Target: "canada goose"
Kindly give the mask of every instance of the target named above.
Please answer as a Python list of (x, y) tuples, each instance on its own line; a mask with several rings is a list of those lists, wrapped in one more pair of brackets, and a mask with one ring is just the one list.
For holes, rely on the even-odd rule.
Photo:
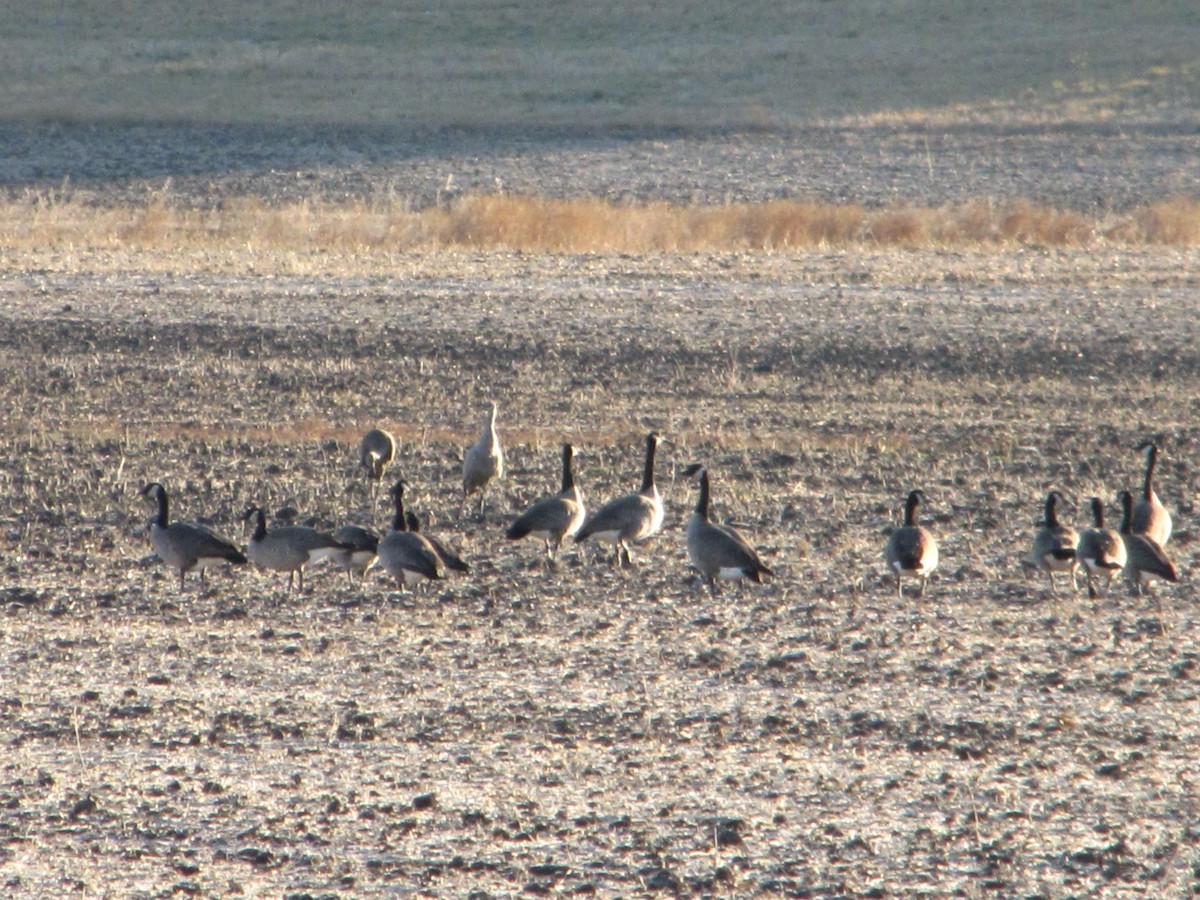
[(187, 571), (198, 570), (203, 584), (205, 567), (225, 562), (244, 565), (248, 558), (230, 541), (205, 526), (182, 522), (168, 523), (168, 497), (164, 487), (159, 482), (151, 482), (141, 489), (140, 496), (147, 496), (153, 493), (158, 505), (158, 510), (150, 525), (150, 538), (152, 547), (161, 560), (170, 568), (178, 571), (182, 591)]
[(394, 436), (385, 430), (376, 428), (369, 431), (362, 438), (359, 450), (360, 464), (364, 469), (373, 485), (377, 485), (382, 479), (387, 467), (394, 459), (396, 452), (396, 442)]
[(1103, 502), (1094, 496), (1090, 502), (1093, 515), (1094, 527), (1085, 531), (1081, 536), (1077, 547), (1077, 558), (1083, 565), (1087, 580), (1089, 597), (1094, 599), (1099, 596), (1095, 582), (1100, 575), (1106, 578), (1110, 584), (1118, 576), (1126, 564), (1127, 554), (1125, 543), (1117, 531), (1105, 528)]
[(464, 456), (463, 471), (464, 503), (469, 496), (476, 491), (480, 491), (479, 516), (483, 516), (484, 498), (487, 485), (493, 478), (502, 479), (504, 475), (504, 455), (496, 429), (497, 403), (492, 401), (490, 411), (479, 439), (477, 443), (468, 448)]
[(586, 514), (586, 509), (581, 491), (575, 484), (573, 474), (573, 446), (565, 442), (562, 447), (562, 485), (559, 493), (539, 500), (512, 522), (504, 534), (508, 540), (518, 540), (530, 535), (540, 538), (544, 541), (547, 555), (553, 560), (564, 538), (573, 536), (583, 524)]
[(662, 526), (664, 515), (663, 503), (654, 481), (655, 452), (660, 437), (653, 432), (646, 437), (646, 452), (642, 483), (639, 491), (609, 501), (592, 514), (574, 536), (576, 544), (594, 536), (597, 540), (614, 543), (616, 551), (614, 561), (618, 566), (631, 563), (629, 544), (643, 541), (658, 532)]
[(255, 529), (248, 543), (248, 556), (255, 566), (261, 570), (289, 573), (288, 588), (290, 592), (297, 575), (301, 592), (304, 588), (303, 566), (329, 558), (337, 559), (340, 554), (352, 549), (349, 545), (340, 541), (330, 534), (305, 526), (290, 525), (267, 530), (265, 512), (261, 507), (251, 505), (246, 511), (243, 518), (255, 520)]
[(333, 538), (345, 545), (346, 549), (338, 552), (333, 558), (334, 562), (346, 571), (350, 582), (353, 583), (353, 576), (355, 572), (365, 581), (367, 571), (376, 563), (379, 538), (372, 530), (355, 525), (346, 525), (333, 532)]
[(424, 579), (439, 580), (444, 577), (444, 566), (435, 549), (425, 537), (408, 529), (403, 503), (404, 482), (401, 478), (391, 490), (395, 506), (395, 513), (392, 523), (392, 529), (380, 542), (378, 548), (379, 563), (396, 582), (398, 588), (402, 589), (407, 584), (414, 584)]
[(463, 560), (441, 540), (421, 530), (421, 524), (417, 515), (412, 510), (407, 510), (405, 514), (408, 531), (414, 534), (420, 534), (432, 547), (446, 569), (464, 574), (470, 572), (470, 565)]
[(1076, 576), (1078, 535), (1075, 529), (1059, 524), (1056, 507), (1058, 502), (1064, 499), (1059, 491), (1051, 491), (1048, 495), (1045, 504), (1045, 518), (1042, 526), (1035, 535), (1033, 547), (1033, 560), (1035, 565), (1045, 571), (1050, 581), (1052, 595), (1056, 593), (1056, 587), (1053, 576), (1055, 571), (1065, 571), (1070, 573), (1073, 592), (1077, 590)]
[(917, 523), (917, 509), (919, 504), (927, 499), (923, 491), (916, 488), (909, 493), (905, 505), (904, 524), (892, 532), (886, 545), (885, 556), (888, 567), (895, 577), (897, 597), (902, 597), (901, 577), (908, 576), (919, 580), (918, 597), (922, 597), (929, 576), (936, 569), (939, 559), (939, 550), (936, 540), (929, 531)]
[(1137, 594), (1141, 595), (1143, 585), (1155, 580), (1174, 582), (1179, 580), (1177, 569), (1165, 554), (1162, 547), (1146, 535), (1137, 533), (1132, 529), (1133, 511), (1133, 503), (1132, 494), (1128, 491), (1121, 491), (1119, 497), (1123, 510), (1123, 516), (1120, 531), (1127, 553), (1125, 568), (1126, 575)]
[(1157, 443), (1151, 441), (1145, 441), (1137, 447), (1138, 452), (1145, 452), (1147, 465), (1145, 475), (1142, 498), (1134, 505), (1132, 515), (1132, 533), (1144, 534), (1162, 548), (1170, 541), (1173, 525), (1171, 515), (1163, 505), (1153, 488), (1153, 479), (1157, 463), (1158, 453)]
[(699, 495), (695, 509), (688, 521), (686, 541), (690, 565), (699, 571), (705, 580), (713, 597), (717, 596), (716, 578), (731, 579), (747, 578), (759, 584), (763, 575), (772, 576), (773, 572), (761, 562), (756, 552), (734, 528), (710, 523), (709, 514), (710, 487), (707, 470), (701, 464), (691, 464), (682, 473), (684, 477), (695, 477), (699, 483)]

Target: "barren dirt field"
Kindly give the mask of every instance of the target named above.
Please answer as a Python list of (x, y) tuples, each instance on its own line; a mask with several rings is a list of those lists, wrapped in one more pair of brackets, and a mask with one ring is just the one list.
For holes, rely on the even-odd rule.
[[(1096, 246), (639, 256), (500, 253), (195, 253), (67, 247), (0, 250), (0, 673), (0, 894), (17, 897), (709, 896), (936, 897), (1186, 896), (1200, 885), (1195, 496), (1200, 488), (1198, 250)], [(399, 593), (376, 572), (360, 587), (317, 565), (302, 595), (244, 566), (179, 583), (151, 554), (141, 485), (161, 480), (178, 518), (205, 521), (244, 542), (238, 516), (249, 503), (386, 529), (389, 511), (356, 471), (357, 438), (376, 424), (396, 433), (411, 504), (474, 565), (471, 575)], [(1196, 131), (994, 136), (995, 164), (957, 172), (940, 193), (918, 131), (863, 135), (847, 179), (917, 183), (926, 202), (1011, 193), (1056, 201), (1066, 173), (1089, 186), (1088, 160), (1105, 160), (1099, 193), (1116, 205), (1162, 199), (1194, 185)], [(1138, 598), (1122, 583), (1098, 600), (1059, 591), (1023, 566), (1047, 490), (1058, 487), (1074, 502), (1065, 517), (1082, 529), (1088, 500), (1138, 488), (1143, 470), (1135, 445), (1150, 436), (1164, 447), (1157, 488), (1177, 520), (1170, 550), (1184, 581)], [(667, 526), (620, 572), (587, 545), (548, 565), (534, 543), (506, 544), (503, 527), (532, 500), (557, 490), (559, 442), (576, 444), (578, 478), (592, 506), (637, 486), (646, 431), (668, 437), (658, 459)], [(777, 578), (710, 596), (686, 565), (683, 526), (696, 494), (677, 474), (695, 460), (711, 467), (715, 513), (748, 533)], [(925, 523), (941, 539), (942, 563), (924, 598), (897, 598), (883, 571), (882, 548), (911, 487), (926, 491)], [(495, 398), (510, 471), (480, 520), (459, 508), (460, 460)], [(682, 185), (718, 141), (606, 144), (602, 197), (662, 166)], [(479, 158), (477, 171), (554, 186), (597, 171), (569, 150)], [(769, 196), (780, 158), (773, 138), (732, 140), (739, 196)], [(96, 178), (87, 188), (118, 203), (134, 182)], [(197, 204), (238, 184), (179, 181)], [(294, 197), (294, 171), (253, 175)], [(1037, 165), (1013, 164), (1004, 147), (1037, 145)], [(418, 197), (457, 160), (398, 189)], [(312, 178), (317, 196), (346, 174), (331, 166)], [(842, 182), (815, 176), (811, 193), (837, 195)], [(396, 191), (394, 169), (375, 186)]]

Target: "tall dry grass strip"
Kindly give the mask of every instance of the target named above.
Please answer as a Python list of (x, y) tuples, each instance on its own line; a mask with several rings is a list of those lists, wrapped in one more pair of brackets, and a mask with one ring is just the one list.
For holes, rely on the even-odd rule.
[(1192, 246), (1200, 244), (1200, 200), (1167, 200), (1102, 218), (1022, 201), (1000, 204), (983, 201), (933, 208), (898, 205), (881, 209), (785, 200), (712, 206), (673, 205), (665, 203), (617, 204), (598, 199), (557, 199), (500, 195), (464, 196), (447, 205), (414, 211), (401, 202), (329, 204), (314, 201), (275, 206), (250, 198), (229, 201), (216, 208), (187, 208), (161, 196), (136, 207), (97, 207), (69, 197), (39, 194), (0, 204), (0, 245), (15, 249), (35, 247), (217, 249), (232, 247), (268, 250), (351, 250), (358, 248), (393, 250), (514, 250), (557, 253), (606, 252), (644, 253), (790, 250), (848, 246), (935, 247), (1036, 245), (1074, 247), (1097, 243)]

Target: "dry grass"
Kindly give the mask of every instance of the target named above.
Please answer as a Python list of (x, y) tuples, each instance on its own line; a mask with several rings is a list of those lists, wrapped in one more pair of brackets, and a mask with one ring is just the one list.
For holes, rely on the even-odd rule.
[(591, 198), (566, 200), (502, 195), (466, 196), (444, 205), (415, 211), (401, 202), (333, 204), (307, 202), (278, 206), (247, 198), (232, 200), (215, 209), (186, 208), (165, 195), (137, 206), (97, 207), (64, 196), (40, 193), (0, 206), (0, 244), (10, 248), (51, 247), (203, 250), (234, 247), (267, 250), (513, 250), (555, 253), (773, 251), (833, 247), (889, 247), (1036, 246), (1081, 247), (1100, 241), (1128, 246), (1151, 245), (1195, 246), (1200, 243), (1200, 201), (1182, 198), (1155, 203), (1103, 219), (1024, 201), (998, 205), (983, 201), (934, 208), (905, 206), (869, 209), (857, 204), (836, 205), (784, 200), (716, 206), (677, 205), (665, 203), (619, 204)]

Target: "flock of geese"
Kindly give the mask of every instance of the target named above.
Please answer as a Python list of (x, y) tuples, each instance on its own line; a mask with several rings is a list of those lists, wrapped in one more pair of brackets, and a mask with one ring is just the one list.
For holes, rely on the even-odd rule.
[[(196, 571), (203, 583), (205, 569), (214, 565), (251, 563), (260, 570), (287, 574), (289, 591), (297, 579), (303, 591), (305, 566), (327, 559), (361, 582), (375, 564), (382, 568), (399, 588), (445, 577), (446, 571), (469, 572), (471, 567), (441, 540), (421, 530), (420, 519), (404, 506), (405, 480), (399, 478), (389, 490), (395, 508), (390, 530), (383, 536), (355, 524), (329, 532), (302, 525), (267, 526), (264, 508), (250, 505), (241, 518), (255, 526), (245, 550), (205, 525), (170, 520), (168, 495), (162, 484), (151, 481), (140, 492), (157, 503), (157, 514), (150, 520), (150, 545), (165, 565), (178, 572), (181, 591), (188, 573)], [(1136, 448), (1147, 456), (1142, 498), (1136, 503), (1128, 490), (1117, 495), (1124, 513), (1119, 530), (1106, 529), (1103, 501), (1092, 497), (1093, 527), (1081, 533), (1059, 521), (1058, 508), (1067, 501), (1057, 489), (1047, 494), (1043, 522), (1034, 537), (1030, 562), (1048, 575), (1051, 593), (1056, 593), (1055, 573), (1069, 573), (1073, 592), (1078, 589), (1077, 574), (1082, 568), (1092, 599), (1099, 596), (1097, 584), (1111, 584), (1123, 572), (1138, 593), (1152, 580), (1178, 581), (1178, 571), (1163, 549), (1171, 537), (1172, 519), (1152, 487), (1159, 447), (1149, 440)], [(612, 545), (615, 565), (631, 565), (631, 548), (662, 530), (664, 505), (655, 483), (655, 459), (660, 437), (654, 433), (647, 435), (640, 489), (611, 500), (590, 513), (574, 480), (572, 444), (561, 446), (562, 476), (560, 492), (537, 501), (509, 524), (504, 534), (509, 541), (532, 537), (542, 540), (547, 557), (553, 561), (566, 539), (579, 543), (592, 539)], [(688, 563), (697, 570), (715, 598), (719, 579), (759, 581), (774, 574), (746, 539), (732, 526), (711, 522), (709, 473), (702, 464), (691, 464), (682, 474), (698, 483), (699, 496), (686, 528)], [(918, 506), (927, 499), (919, 488), (906, 496), (903, 524), (891, 533), (883, 554), (900, 597), (904, 578), (916, 579), (920, 597), (939, 560), (937, 539), (917, 521)], [(463, 465), (463, 503), (478, 493), (481, 518), (488, 485), (505, 476), (504, 454), (496, 427), (497, 404), (492, 402), (479, 440), (465, 451)], [(383, 429), (371, 429), (361, 440), (358, 459), (372, 485), (381, 483), (397, 449), (394, 437)]]

